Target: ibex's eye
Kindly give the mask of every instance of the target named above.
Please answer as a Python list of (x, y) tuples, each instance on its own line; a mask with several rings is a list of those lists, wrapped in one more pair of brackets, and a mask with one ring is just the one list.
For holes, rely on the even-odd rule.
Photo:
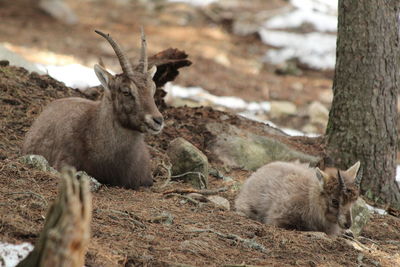
[(339, 201), (336, 199), (332, 199), (331, 203), (332, 205), (332, 207), (337, 208), (339, 207)]
[(132, 96), (132, 95), (129, 88), (122, 88), (121, 91), (123, 95), (129, 97), (127, 96)]

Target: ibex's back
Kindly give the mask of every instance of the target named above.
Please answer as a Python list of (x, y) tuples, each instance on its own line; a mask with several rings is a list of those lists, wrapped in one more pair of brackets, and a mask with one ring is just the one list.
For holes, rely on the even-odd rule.
[(351, 207), (358, 197), (358, 189), (354, 182), (359, 166), (359, 162), (346, 171), (339, 171), (333, 168), (328, 169), (324, 172), (318, 169), (310, 168), (303, 164), (295, 163), (275, 162), (266, 165), (257, 170), (244, 184), (241, 191), (236, 200), (235, 205), (237, 211), (246, 215), (251, 218), (267, 224), (271, 224), (288, 229), (294, 229), (308, 231), (321, 231), (330, 234), (339, 234), (341, 228), (348, 229), (351, 225)]
[(36, 120), (27, 134), (23, 148), (23, 154), (40, 154), (47, 158), (51, 165), (58, 169), (66, 165), (74, 166), (79, 170), (83, 170), (104, 183), (132, 188), (136, 188), (141, 185), (148, 186), (152, 184), (150, 168), (149, 152), (144, 141), (143, 133), (148, 132), (154, 134), (160, 132), (163, 126), (163, 119), (154, 102), (155, 85), (152, 78), (156, 71), (155, 66), (148, 71), (145, 40), (142, 34), (142, 52), (139, 71), (133, 69), (119, 45), (112, 40), (110, 36), (97, 32), (109, 41), (118, 56), (123, 72), (122, 74), (114, 76), (98, 65), (95, 66), (95, 72), (106, 91), (100, 101), (92, 101), (81, 98), (68, 98), (57, 100), (49, 104)]

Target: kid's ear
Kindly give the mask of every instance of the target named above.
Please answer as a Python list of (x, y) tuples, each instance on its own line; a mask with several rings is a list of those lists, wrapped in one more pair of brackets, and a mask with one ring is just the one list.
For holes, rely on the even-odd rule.
[(330, 176), (326, 173), (321, 170), (317, 167), (316, 168), (316, 175), (318, 179), (322, 185), (326, 184), (330, 178)]
[(156, 65), (151, 66), (153, 67), (148, 71), (149, 76), (150, 74), (150, 76), (152, 80), (154, 76), (157, 71), (157, 69)]
[(360, 161), (357, 162), (352, 166), (348, 169), (347, 169), (345, 173), (346, 173), (346, 175), (350, 181), (350, 182), (354, 182), (357, 176), (358, 170), (359, 172), (360, 165)]
[(99, 80), (105, 90), (109, 90), (109, 82), (113, 77), (113, 75), (109, 73), (106, 69), (101, 66), (97, 64), (95, 64), (94, 69), (95, 73)]

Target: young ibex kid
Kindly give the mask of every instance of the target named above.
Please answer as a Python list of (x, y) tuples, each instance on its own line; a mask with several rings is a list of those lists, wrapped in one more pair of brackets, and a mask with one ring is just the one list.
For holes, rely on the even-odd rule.
[(337, 235), (350, 228), (352, 224), (351, 211), (352, 206), (359, 196), (359, 188), (356, 181), (357, 172), (360, 166), (359, 161), (346, 171), (342, 171), (335, 168), (328, 168), (323, 171), (317, 168), (311, 168), (301, 163), (273, 162), (258, 169), (244, 184), (235, 202), (235, 207), (238, 212), (263, 223), (269, 224), (288, 229), (294, 229), (304, 231), (320, 231), (332, 235)]
[(115, 76), (99, 65), (94, 66), (95, 72), (105, 90), (103, 97), (100, 101), (93, 101), (81, 98), (73, 97), (56, 100), (49, 104), (35, 121), (27, 134), (23, 147), (23, 154), (38, 154), (44, 156), (54, 168), (59, 169), (65, 165), (73, 166), (79, 170), (83, 170), (97, 179), (102, 183), (136, 189), (140, 186), (149, 186), (153, 183), (150, 166), (150, 158), (147, 146), (144, 141), (144, 133), (157, 134), (163, 129), (163, 118), (154, 101), (155, 85), (152, 79), (156, 71), (155, 65), (148, 71), (148, 62), (146, 52), (146, 40), (142, 30), (142, 43), (139, 69), (134, 69), (121, 47), (107, 34), (97, 31), (95, 32), (106, 39), (113, 48), (118, 58), (123, 72)]

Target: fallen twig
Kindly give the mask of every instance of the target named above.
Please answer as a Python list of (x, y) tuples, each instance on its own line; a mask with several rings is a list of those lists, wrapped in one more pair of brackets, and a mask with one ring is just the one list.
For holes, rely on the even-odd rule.
[(359, 241), (352, 237), (347, 235), (343, 235), (345, 236), (342, 236), (342, 238), (347, 239), (354, 242), (355, 243), (363, 249), (368, 251), (371, 249), (367, 247)]
[(198, 201), (188, 196), (175, 193), (170, 193), (168, 194), (164, 194), (166, 197), (170, 197), (174, 196), (182, 198), (200, 207), (203, 206), (201, 205), (203, 204)]
[(178, 188), (163, 192), (164, 196), (165, 195), (173, 193), (182, 194), (196, 193), (204, 195), (215, 195), (221, 192), (224, 192), (228, 190), (228, 188), (224, 187), (216, 189), (204, 189), (200, 190), (191, 188), (187, 189), (182, 189)]
[(131, 212), (115, 210), (111, 209), (96, 209), (95, 212), (105, 212), (112, 213), (126, 217), (125, 219), (142, 228), (146, 228), (146, 225), (139, 221), (139, 220), (132, 218), (132, 216), (137, 217), (136, 215), (131, 214)]
[(46, 200), (43, 196), (37, 193), (29, 191), (25, 191), (27, 192), (15, 192), (5, 194), (7, 195), (31, 195), (36, 197), (40, 199), (44, 202), (45, 206), (48, 206), (48, 202)]
[(167, 178), (163, 185), (161, 185), (161, 188), (163, 188), (167, 186), (171, 181), (171, 169), (172, 165), (171, 164), (167, 165), (166, 165), (163, 160), (162, 163), (159, 165), (167, 171)]
[(201, 233), (206, 232), (213, 233), (220, 237), (227, 239), (234, 240), (242, 243), (247, 247), (266, 253), (268, 252), (266, 248), (262, 245), (258, 243), (253, 240), (247, 239), (245, 239), (237, 235), (233, 234), (224, 234), (220, 232), (216, 231), (212, 229), (194, 229), (189, 232)]
[(178, 175), (171, 176), (171, 180), (173, 178), (180, 178), (190, 174), (195, 174), (199, 176), (199, 179), (201, 183), (201, 186), (205, 188), (206, 186), (206, 178), (203, 173), (199, 172), (188, 171), (190, 172), (186, 172)]

